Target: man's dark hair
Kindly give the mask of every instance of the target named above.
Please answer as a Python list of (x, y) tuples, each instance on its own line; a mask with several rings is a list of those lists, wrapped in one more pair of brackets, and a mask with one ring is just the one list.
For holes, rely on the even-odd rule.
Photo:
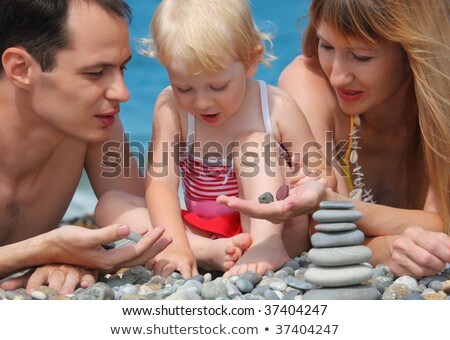
[[(124, 0), (0, 0), (0, 58), (6, 49), (15, 46), (23, 48), (39, 62), (43, 71), (49, 72), (54, 68), (55, 64), (54, 58), (57, 51), (58, 51), (71, 45), (66, 26), (69, 9), (75, 2), (83, 1), (88, 3), (97, 5), (120, 18), (126, 19), (129, 23), (131, 20), (131, 10)], [(3, 71), (3, 66), (0, 62), (0, 75)]]

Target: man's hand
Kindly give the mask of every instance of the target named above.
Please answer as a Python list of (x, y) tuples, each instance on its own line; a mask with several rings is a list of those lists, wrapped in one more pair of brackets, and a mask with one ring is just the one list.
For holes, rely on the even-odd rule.
[(52, 262), (57, 262), (79, 266), (90, 269), (97, 269), (103, 273), (108, 273), (123, 267), (131, 267), (145, 263), (156, 256), (172, 242), (171, 238), (165, 236), (161, 237), (164, 232), (164, 228), (158, 227), (149, 232), (144, 228), (141, 230), (136, 230), (144, 237), (136, 243), (117, 248), (106, 250), (102, 247), (102, 244), (112, 243), (128, 236), (131, 230), (129, 226), (125, 225), (112, 225), (96, 230), (90, 230), (85, 228), (68, 225), (57, 228), (53, 232), (55, 237), (52, 239), (49, 251)]
[(55, 264), (48, 264), (30, 271), (19, 277), (4, 281), (0, 284), (0, 288), (7, 290), (14, 290), (26, 287), (27, 293), (30, 294), (36, 289), (43, 285), (46, 285), (62, 294), (71, 294), (78, 286), (85, 288), (96, 282), (98, 275), (96, 270), (89, 270), (75, 266)]
[(392, 262), (388, 264), (392, 273), (397, 276), (407, 275), (419, 278), (421, 277), (434, 275), (445, 268), (446, 263), (450, 263), (450, 238), (443, 233), (430, 231), (417, 227), (410, 227), (403, 232), (392, 244)]
[(215, 200), (219, 203), (223, 204), (248, 216), (256, 218), (265, 219), (275, 224), (281, 223), (296, 216), (313, 212), (319, 205), (325, 191), (326, 180), (322, 178), (318, 180), (310, 180), (300, 183), (290, 190), (289, 196), (282, 201), (277, 201), (267, 204), (261, 204), (257, 202), (244, 200), (237, 197), (230, 197), (222, 195)]

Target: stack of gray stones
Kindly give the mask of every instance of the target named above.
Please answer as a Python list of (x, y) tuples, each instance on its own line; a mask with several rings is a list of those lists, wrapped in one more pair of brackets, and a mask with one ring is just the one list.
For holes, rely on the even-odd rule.
[(302, 298), (307, 299), (353, 300), (358, 299), (371, 300), (380, 298), (379, 292), (372, 286), (361, 284), (372, 277), (373, 269), (367, 262), (372, 256), (371, 249), (362, 244), (365, 238), (364, 233), (357, 229), (355, 222), (362, 218), (362, 213), (354, 209), (354, 202), (340, 202), (324, 201), (319, 204), (321, 209), (315, 212), (312, 217), (318, 223), (315, 227), (317, 232), (311, 236), (312, 249), (308, 253), (308, 257), (312, 265), (305, 273), (305, 280), (321, 289), (309, 290)]

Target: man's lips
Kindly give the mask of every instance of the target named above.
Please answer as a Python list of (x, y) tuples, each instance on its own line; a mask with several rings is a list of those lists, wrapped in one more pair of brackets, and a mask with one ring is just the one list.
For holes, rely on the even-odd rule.
[(117, 110), (112, 111), (107, 113), (96, 115), (94, 116), (105, 126), (109, 126), (113, 125), (115, 121), (115, 116), (121, 111)]
[(359, 99), (363, 96), (364, 92), (362, 91), (355, 90), (351, 89), (337, 89), (337, 93), (340, 98), (344, 101), (349, 102), (353, 102)]

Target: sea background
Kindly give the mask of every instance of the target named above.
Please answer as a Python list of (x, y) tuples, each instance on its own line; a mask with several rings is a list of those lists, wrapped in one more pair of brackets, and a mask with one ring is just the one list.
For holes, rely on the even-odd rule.
[[(130, 38), (133, 57), (127, 68), (125, 75), (125, 82), (131, 94), (130, 100), (121, 106), (121, 117), (125, 130), (129, 135), (130, 141), (141, 143), (146, 149), (151, 136), (151, 129), (154, 103), (160, 91), (169, 85), (165, 69), (156, 60), (144, 56), (139, 53), (139, 44), (137, 39), (147, 37), (149, 32), (149, 24), (154, 11), (160, 0), (128, 0), (127, 2), (132, 9), (133, 17), (130, 27)], [(281, 72), (301, 51), (301, 37), (308, 21), (307, 17), (310, 0), (252, 0), (250, 3), (254, 19), (261, 31), (273, 33), (273, 51), (277, 58), (269, 67), (261, 64), (254, 79), (261, 79), (272, 85), (276, 85)], [(97, 200), (92, 190), (87, 176), (83, 174), (82, 178), (69, 208), (64, 218), (66, 220), (93, 213)]]

